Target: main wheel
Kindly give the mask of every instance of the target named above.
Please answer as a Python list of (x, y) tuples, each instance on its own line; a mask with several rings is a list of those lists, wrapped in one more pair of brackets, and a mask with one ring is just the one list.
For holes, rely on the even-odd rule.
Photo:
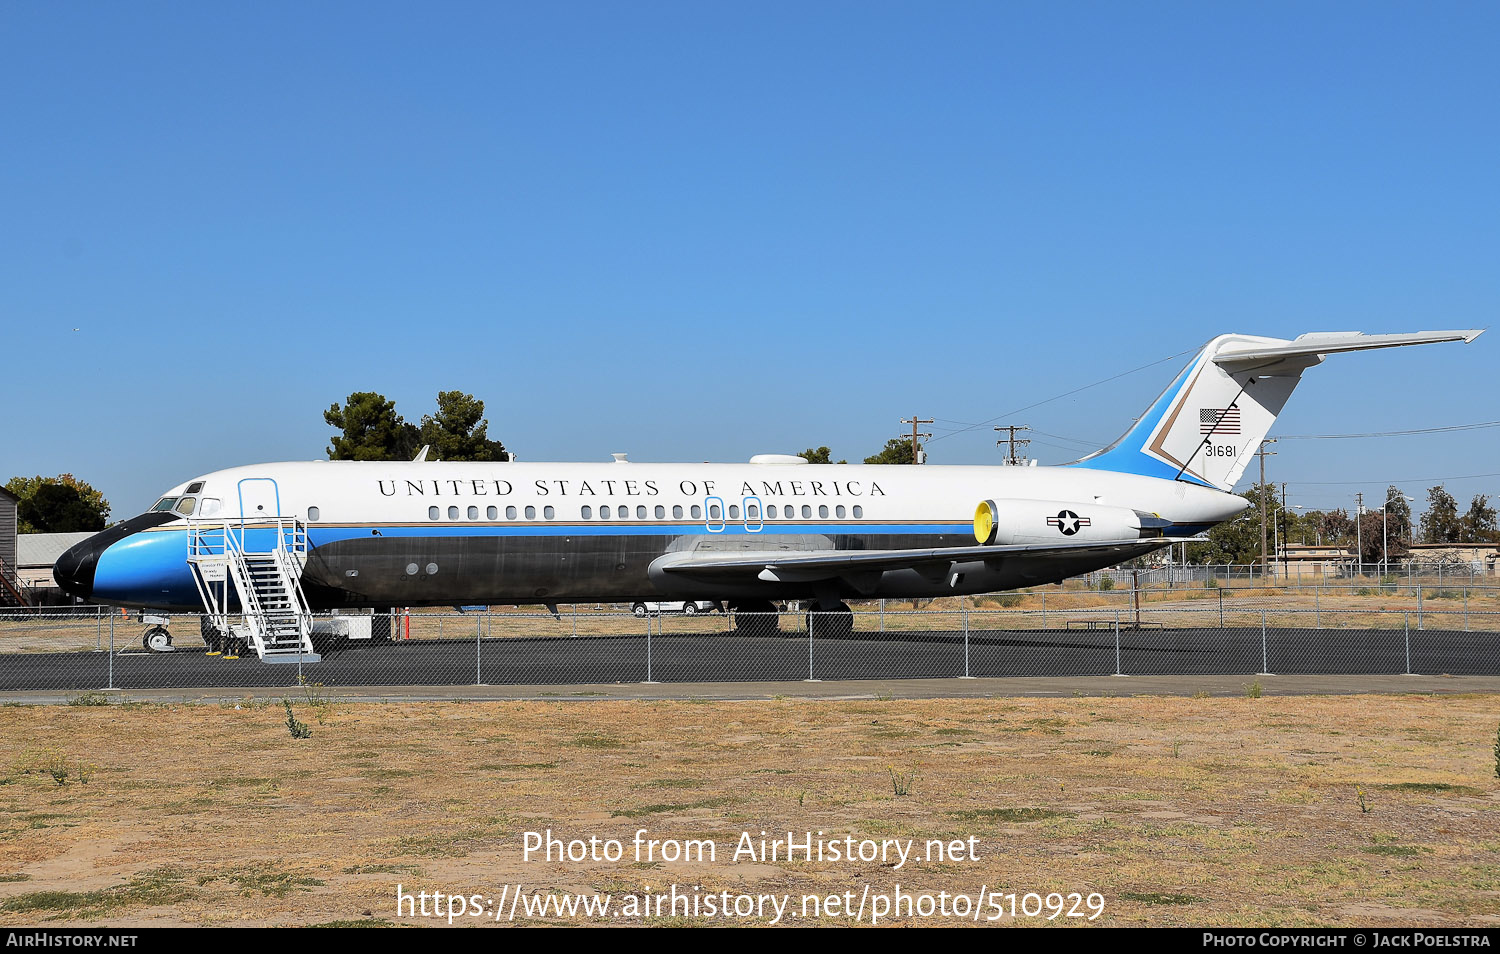
[(694, 602), (687, 602), (684, 607), (684, 614), (688, 616), (694, 616), (698, 614), (698, 608)]
[(752, 601), (731, 605), (734, 616), (734, 630), (737, 635), (758, 636), (776, 635), (779, 631), (779, 618), (774, 605), (767, 601)]
[(841, 603), (829, 609), (812, 608), (807, 615), (808, 632), (815, 638), (845, 638), (853, 634), (853, 620), (852, 611), (847, 604)]
[(143, 636), (143, 647), (150, 652), (162, 653), (171, 651), (172, 641), (169, 631), (161, 626), (153, 626), (147, 630)]
[(644, 603), (637, 603), (632, 605), (631, 610), (635, 617), (645, 617), (647, 614), (647, 609)]

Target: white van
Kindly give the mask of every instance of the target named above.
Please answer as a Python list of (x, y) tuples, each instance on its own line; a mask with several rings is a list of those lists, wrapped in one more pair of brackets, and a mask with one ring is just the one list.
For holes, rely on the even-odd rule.
[(660, 615), (666, 613), (682, 613), (690, 616), (719, 609), (718, 604), (712, 601), (692, 601), (688, 602), (676, 601), (665, 602), (637, 602), (632, 604), (631, 611), (637, 617), (645, 617), (649, 615)]

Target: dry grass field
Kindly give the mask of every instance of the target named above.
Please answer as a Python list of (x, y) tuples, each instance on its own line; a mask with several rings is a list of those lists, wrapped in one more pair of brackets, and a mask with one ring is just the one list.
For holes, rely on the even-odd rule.
[[(0, 708), (0, 921), (9, 924), (445, 924), (445, 920), (397, 915), (395, 889), (497, 896), (504, 884), (543, 894), (608, 893), (617, 898), (674, 884), (706, 891), (805, 893), (919, 891), (1100, 892), (1106, 925), (1500, 925), (1500, 782), (1495, 775), (1500, 698), (1402, 696), (705, 702), (566, 701), (351, 704), (300, 693), (290, 699), (311, 737), (293, 738), (280, 700), (197, 705), (88, 705)], [(861, 838), (976, 839), (978, 860), (909, 862), (901, 871), (877, 862), (731, 861), (739, 834), (792, 831)], [(717, 862), (525, 862), (523, 833), (548, 829), (565, 838), (706, 838), (719, 846)], [(667, 915), (611, 923), (706, 923)]]

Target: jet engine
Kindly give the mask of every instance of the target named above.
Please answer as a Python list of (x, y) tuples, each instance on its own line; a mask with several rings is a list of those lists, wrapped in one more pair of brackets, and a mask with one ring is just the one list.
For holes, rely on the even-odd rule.
[(982, 545), (1086, 544), (1100, 542), (1112, 542), (1160, 537), (1170, 522), (1156, 515), (1125, 508), (1078, 502), (1008, 499), (999, 501), (985, 500), (976, 509), (974, 524), (975, 539)]

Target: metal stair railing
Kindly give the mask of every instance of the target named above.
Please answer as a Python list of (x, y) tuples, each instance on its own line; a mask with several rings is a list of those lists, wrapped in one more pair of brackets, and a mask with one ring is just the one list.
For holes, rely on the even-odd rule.
[(269, 655), (313, 655), (311, 639), (311, 611), (300, 582), (308, 545), (306, 527), (294, 518), (277, 518), (272, 546), (268, 549), (250, 549), (246, 546), (250, 528), (232, 521), (189, 521), (188, 556), (200, 594), (216, 626), (228, 633), (227, 593), (222, 601), (203, 568), (221, 564), (239, 599), (243, 619), (258, 657), (263, 660)]
[(29, 587), (19, 579), (16, 573), (4, 560), (0, 560), (0, 600), (7, 602), (12, 602), (17, 606), (30, 606), (30, 601), (27, 594)]

